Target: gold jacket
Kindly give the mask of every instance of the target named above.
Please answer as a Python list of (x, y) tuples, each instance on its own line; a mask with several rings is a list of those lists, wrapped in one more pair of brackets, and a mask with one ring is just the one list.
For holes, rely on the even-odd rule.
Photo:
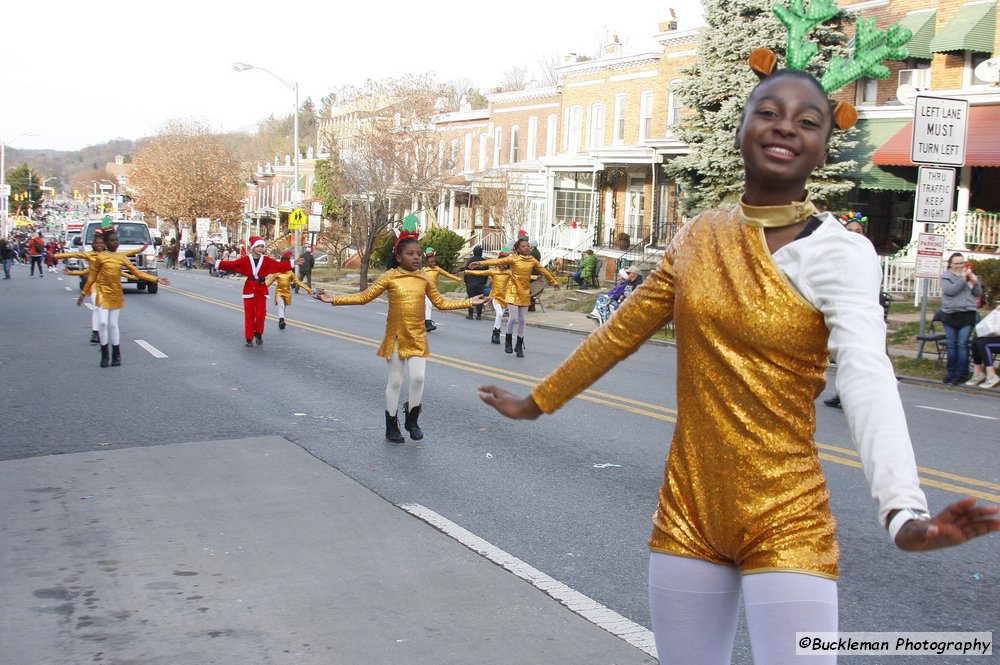
[(434, 286), (437, 287), (438, 277), (446, 277), (460, 283), (464, 284), (464, 280), (448, 272), (439, 266), (435, 266), (433, 267), (426, 267), (423, 269)]
[(425, 308), (424, 297), (429, 298), (435, 307), (441, 310), (465, 309), (471, 306), (471, 300), (445, 300), (423, 269), (413, 272), (395, 268), (382, 273), (364, 292), (349, 296), (335, 296), (333, 306), (365, 304), (373, 300), (384, 292), (388, 291), (389, 306), (384, 339), (377, 352), (378, 356), (389, 359), (395, 349), (401, 359), (430, 356), (424, 319)]
[(294, 270), (288, 272), (278, 273), (274, 273), (267, 279), (266, 286), (270, 287), (271, 285), (276, 283), (274, 302), (276, 305), (280, 296), (286, 305), (291, 305), (291, 297), (292, 295), (291, 286), (293, 282), (308, 293), (312, 292), (311, 288), (299, 280), (294, 274)]
[(478, 267), (499, 266), (509, 266), (511, 275), (508, 282), (505, 296), (505, 300), (509, 305), (522, 306), (529, 306), (531, 302), (530, 287), (532, 273), (536, 268), (546, 279), (550, 285), (557, 285), (556, 278), (540, 264), (538, 260), (531, 256), (522, 256), (515, 253), (503, 258), (485, 260), (477, 263)]
[[(507, 307), (506, 296), (506, 291), (510, 277), (510, 270), (490, 269), (492, 270), (466, 270), (465, 273), (475, 275), (487, 275), (491, 277), (490, 297), (503, 307)], [(537, 279), (537, 275), (532, 275), (531, 280)]]
[[(93, 257), (99, 253), (92, 250), (87, 252), (59, 253), (54, 255), (55, 260), (63, 260), (77, 258), (87, 260), (89, 265), (93, 266)], [(127, 257), (134, 256), (142, 252), (142, 248), (135, 248), (120, 253)], [(82, 270), (74, 271), (68, 271), (66, 274), (77, 276), (90, 274), (90, 268)], [(89, 295), (89, 291), (81, 291)]]
[(123, 268), (136, 278), (152, 282), (158, 282), (157, 277), (141, 272), (135, 267), (124, 253), (101, 252), (94, 254), (90, 264), (90, 270), (87, 282), (82, 290), (83, 293), (89, 293), (91, 288), (95, 288), (95, 301), (97, 306), (107, 309), (120, 309), (125, 305), (121, 282)]

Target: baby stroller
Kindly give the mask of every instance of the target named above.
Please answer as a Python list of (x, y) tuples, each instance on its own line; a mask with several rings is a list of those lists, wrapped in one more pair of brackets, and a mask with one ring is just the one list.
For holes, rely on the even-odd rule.
[(607, 321), (613, 313), (618, 308), (618, 303), (607, 294), (603, 293), (597, 296), (594, 308), (587, 317), (593, 319), (600, 325)]

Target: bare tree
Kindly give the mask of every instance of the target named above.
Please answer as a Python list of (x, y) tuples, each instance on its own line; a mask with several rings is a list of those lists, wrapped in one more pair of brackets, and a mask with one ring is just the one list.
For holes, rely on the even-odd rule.
[(345, 123), (331, 138), (331, 152), (336, 151), (341, 182), (336, 191), (342, 191), (345, 201), (343, 217), (351, 232), (353, 245), (361, 255), (361, 288), (365, 287), (372, 253), (378, 239), (386, 234), (392, 225), (401, 221), (406, 212), (420, 207), (425, 194), (438, 189), (441, 166), (430, 123), (435, 111), (438, 89), (429, 76), (411, 76), (381, 81), (369, 81), (361, 87), (348, 87), (338, 93), (339, 113), (350, 114), (355, 122)]
[(557, 53), (538, 55), (537, 62), (538, 60), (539, 80), (542, 85), (557, 85), (559, 77), (555, 69), (562, 64), (562, 57)]
[(497, 92), (507, 92), (520, 90), (524, 89), (527, 82), (527, 78), (528, 72), (527, 68), (515, 66), (508, 70), (504, 73), (499, 87)]
[(172, 223), (179, 239), (183, 223), (191, 223), (196, 217), (208, 217), (228, 223), (238, 219), (242, 210), (242, 200), (245, 189), (245, 172), (221, 138), (211, 134), (207, 126), (191, 119), (168, 122), (155, 136), (147, 140), (135, 157), (129, 185), (136, 190), (135, 205), (141, 211), (156, 215)]
[(515, 172), (505, 171), (476, 181), (476, 194), (480, 213), (484, 221), (491, 219), (500, 227), (504, 240), (509, 241), (517, 237), (518, 231), (525, 229), (530, 213), (530, 203), (525, 194), (525, 185)]

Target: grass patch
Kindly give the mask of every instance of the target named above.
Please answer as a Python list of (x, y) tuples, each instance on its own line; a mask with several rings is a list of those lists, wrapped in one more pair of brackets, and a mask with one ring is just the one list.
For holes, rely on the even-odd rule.
[(916, 348), (917, 342), (916, 337), (919, 333), (920, 321), (908, 323), (896, 330), (891, 332), (887, 335), (887, 341), (890, 346), (905, 348)]
[(936, 360), (924, 358), (919, 361), (913, 358), (905, 356), (892, 356), (891, 359), (896, 374), (906, 376), (936, 380), (941, 379), (945, 370), (944, 366), (936, 366)]

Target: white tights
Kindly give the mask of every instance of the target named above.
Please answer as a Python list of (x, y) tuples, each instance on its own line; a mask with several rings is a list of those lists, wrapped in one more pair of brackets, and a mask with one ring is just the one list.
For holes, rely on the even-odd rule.
[(432, 304), (429, 298), (425, 296), (425, 320), (431, 320)]
[(408, 402), (411, 409), (420, 404), (424, 387), (426, 364), (426, 359), (422, 357), (413, 357), (403, 360), (395, 353), (387, 360), (389, 373), (387, 386), (385, 394), (386, 400), (386, 410), (391, 414), (396, 414), (398, 409), (398, 401), (403, 381), (404, 368), (409, 367), (409, 381)]
[(649, 558), (649, 594), (652, 626), (661, 665), (729, 665), (731, 661), (742, 588), (747, 624), (755, 663), (759, 665), (836, 665), (836, 655), (795, 656), (795, 632), (836, 632), (838, 628), (837, 586), (836, 581), (809, 574), (789, 572), (754, 573), (742, 576), (737, 568), (696, 559), (653, 552)]
[(87, 295), (87, 297), (91, 304), (92, 322), (92, 331), (99, 331), (99, 319), (98, 308), (96, 304), (96, 300), (93, 294)]
[(509, 317), (507, 327), (507, 334), (511, 334), (515, 332), (516, 325), (516, 337), (523, 338), (525, 333), (527, 306), (508, 305)]
[(285, 318), (285, 309), (286, 307), (284, 299), (279, 298), (277, 302), (277, 314), (279, 318)]
[(98, 314), (98, 333), (101, 346), (102, 345), (110, 344), (116, 346), (120, 344), (119, 319), (120, 309), (107, 309), (99, 307), (95, 310)]
[(497, 329), (503, 330), (503, 318), (504, 308), (496, 300), (492, 300), (492, 304), (495, 311), (495, 317), (494, 328)]

